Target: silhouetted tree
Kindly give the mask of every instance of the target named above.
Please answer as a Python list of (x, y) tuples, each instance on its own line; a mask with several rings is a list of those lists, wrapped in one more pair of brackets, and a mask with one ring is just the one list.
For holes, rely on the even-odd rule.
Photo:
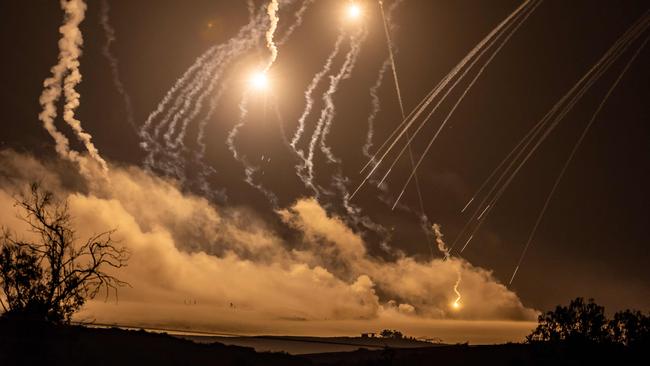
[(15, 203), (25, 214), (21, 217), (38, 240), (34, 242), (20, 240), (8, 230), (4, 230), (0, 238), (0, 286), (2, 294), (0, 301), (4, 311), (3, 317), (31, 318), (55, 322), (69, 322), (73, 313), (80, 309), (86, 300), (94, 298), (101, 290), (105, 290), (108, 297), (110, 291), (127, 284), (106, 272), (106, 268), (120, 268), (125, 266), (129, 255), (125, 248), (115, 246), (112, 237), (114, 230), (103, 232), (93, 236), (82, 242), (78, 242), (72, 227), (72, 221), (66, 201), (58, 201), (51, 192), (43, 191), (36, 183), (31, 185), (29, 192), (21, 195)]
[(541, 314), (538, 318), (538, 327), (526, 338), (530, 342), (540, 341), (553, 342), (558, 342), (562, 341), (571, 342), (592, 342), (599, 343), (609, 340), (608, 327), (608, 323), (604, 311), (604, 307), (598, 305), (590, 298), (586, 303), (583, 298), (577, 298), (571, 301), (568, 307), (562, 306), (557, 306), (555, 310)]
[(650, 316), (647, 316), (638, 311), (628, 310), (617, 312), (609, 323), (609, 329), (612, 341), (628, 346), (637, 347), (646, 347), (650, 346)]

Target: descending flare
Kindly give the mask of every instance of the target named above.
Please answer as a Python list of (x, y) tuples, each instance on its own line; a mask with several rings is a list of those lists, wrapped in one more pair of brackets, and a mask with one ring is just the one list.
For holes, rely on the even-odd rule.
[(268, 77), (265, 72), (257, 71), (251, 77), (249, 81), (250, 86), (255, 89), (258, 90), (265, 90), (269, 87), (269, 82)]
[(460, 301), (461, 299), (461, 295), (458, 289), (458, 287), (460, 283), (461, 278), (460, 277), (460, 272), (457, 281), (454, 286), (454, 292), (455, 292), (457, 297), (453, 303), (452, 302), (452, 307), (457, 310), (458, 309), (460, 309), (461, 305)]
[(347, 14), (348, 18), (352, 19), (356, 19), (360, 17), (362, 14), (362, 10), (360, 5), (356, 3), (352, 2), (348, 5), (347, 10)]

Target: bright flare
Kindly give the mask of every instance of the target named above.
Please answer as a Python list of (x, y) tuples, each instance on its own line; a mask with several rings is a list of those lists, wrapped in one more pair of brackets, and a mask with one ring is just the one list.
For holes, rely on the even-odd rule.
[(351, 3), (348, 7), (347, 12), (348, 17), (352, 19), (356, 19), (360, 17), (362, 13), (362, 9), (361, 9), (360, 5), (359, 5), (355, 3)]
[(250, 79), (250, 84), (254, 89), (261, 90), (265, 90), (268, 88), (269, 84), (268, 78), (266, 74), (262, 72), (258, 71), (253, 74)]
[(452, 303), (451, 306), (454, 310), (459, 310), (461, 306), (459, 302), (456, 301)]

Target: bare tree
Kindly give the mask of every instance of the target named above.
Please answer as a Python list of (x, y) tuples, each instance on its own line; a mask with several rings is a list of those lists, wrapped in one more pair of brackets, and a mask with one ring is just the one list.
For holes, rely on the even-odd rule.
[(117, 269), (125, 266), (130, 255), (126, 248), (116, 246), (112, 236), (116, 230), (111, 230), (96, 234), (84, 241), (79, 241), (76, 236), (67, 201), (59, 201), (51, 192), (42, 190), (38, 183), (33, 183), (28, 191), (17, 198), (16, 204), (24, 213), (20, 218), (29, 226), (30, 230), (39, 240), (32, 242), (21, 240), (8, 230), (5, 229), (0, 237), (0, 286), (7, 304), (0, 297), (5, 317), (24, 317), (40, 319), (55, 322), (69, 322), (72, 315), (89, 299), (93, 299), (100, 291), (104, 291), (107, 298), (110, 292), (128, 284), (111, 275), (106, 269)]

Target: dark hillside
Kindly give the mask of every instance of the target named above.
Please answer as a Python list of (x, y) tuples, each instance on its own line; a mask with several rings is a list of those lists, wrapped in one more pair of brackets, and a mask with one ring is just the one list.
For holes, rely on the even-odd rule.
[(39, 323), (17, 323), (1, 322), (0, 327), (0, 365), (64, 365), (68, 366), (85, 365), (272, 365), (304, 365), (310, 362), (280, 353), (257, 353), (251, 348), (223, 345), (218, 343), (200, 344), (167, 335), (128, 330), (87, 328), (78, 326), (56, 326)]

